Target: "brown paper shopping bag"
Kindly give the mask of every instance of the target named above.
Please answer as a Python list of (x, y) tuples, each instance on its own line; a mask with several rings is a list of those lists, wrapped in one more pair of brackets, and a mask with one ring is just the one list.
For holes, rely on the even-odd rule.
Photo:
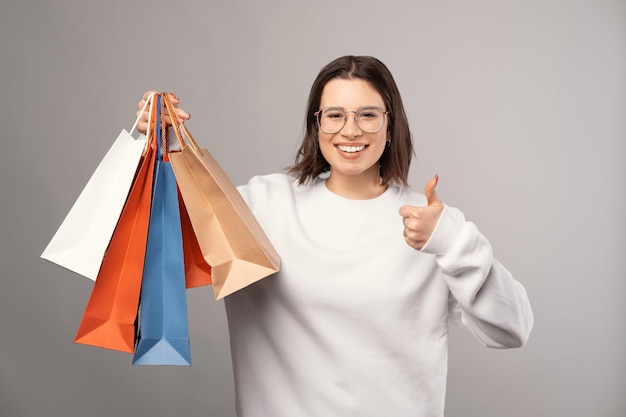
[[(206, 149), (200, 149), (186, 127), (179, 121), (168, 96), (164, 93), (165, 100), (176, 135), (180, 143), (181, 151), (170, 153), (170, 159), (182, 197), (204, 258), (211, 267), (211, 276), (216, 299), (222, 298), (278, 271), (280, 263), (279, 256), (249, 208), (222, 168)], [(182, 138), (181, 126), (189, 143)]]

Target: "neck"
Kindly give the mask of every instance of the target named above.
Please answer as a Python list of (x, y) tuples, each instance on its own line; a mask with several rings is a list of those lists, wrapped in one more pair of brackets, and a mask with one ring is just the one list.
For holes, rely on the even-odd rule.
[(372, 199), (377, 197), (384, 193), (388, 186), (382, 184), (379, 176), (344, 176), (336, 174), (333, 174), (331, 169), (331, 173), (326, 184), (327, 188), (332, 192), (342, 197), (350, 199), (361, 200)]

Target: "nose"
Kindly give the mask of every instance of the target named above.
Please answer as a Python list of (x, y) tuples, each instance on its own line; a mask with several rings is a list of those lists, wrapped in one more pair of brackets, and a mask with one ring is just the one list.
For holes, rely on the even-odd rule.
[[(354, 111), (346, 111), (345, 114), (346, 119), (343, 127), (341, 130), (342, 135), (350, 137), (355, 137), (361, 134), (362, 132), (358, 125), (356, 121), (357, 113)], [(350, 118), (349, 113), (352, 113)]]

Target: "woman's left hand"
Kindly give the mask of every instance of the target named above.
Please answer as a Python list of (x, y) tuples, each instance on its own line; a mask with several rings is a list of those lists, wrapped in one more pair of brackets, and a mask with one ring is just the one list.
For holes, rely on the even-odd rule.
[(403, 218), (404, 228), (404, 237), (407, 244), (411, 247), (417, 250), (421, 250), (430, 238), (435, 229), (444, 208), (443, 204), (435, 192), (435, 188), (438, 182), (438, 177), (437, 175), (427, 183), (425, 190), (425, 194), (427, 198), (427, 207), (421, 207), (405, 205), (400, 208), (399, 213)]

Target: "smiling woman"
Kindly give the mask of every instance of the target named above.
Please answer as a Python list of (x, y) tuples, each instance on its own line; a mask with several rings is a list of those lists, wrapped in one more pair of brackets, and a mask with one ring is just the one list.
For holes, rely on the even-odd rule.
[[(394, 79), (387, 67), (374, 57), (351, 56), (334, 60), (323, 68), (312, 85), (308, 101), (306, 121), (306, 132), (299, 150), (296, 162), (289, 172), (298, 178), (299, 183), (303, 184), (325, 172), (331, 170), (331, 164), (322, 153), (322, 139), (324, 135), (352, 135), (381, 133), (385, 138), (388, 149), (380, 154), (377, 163), (380, 167), (377, 177), (384, 187), (390, 180), (406, 187), (410, 164), (414, 151), (410, 132), (401, 97)], [(380, 130), (363, 130), (363, 119), (360, 113), (353, 113), (362, 106), (372, 106), (378, 108), (384, 112), (383, 124)], [(322, 129), (322, 121), (326, 123), (324, 109), (338, 107), (344, 114), (340, 130), (334, 124), (331, 130)], [(354, 126), (349, 125), (347, 111), (354, 114)], [(329, 113), (336, 117), (338, 113)], [(354, 146), (354, 142), (347, 145)]]
[(436, 194), (437, 176), (427, 183), (424, 195), (406, 187), (413, 146), (400, 95), (388, 69), (377, 58), (344, 56), (324, 67), (313, 84), (308, 102), (306, 134), (290, 173), (255, 177), (238, 189), (282, 258), (281, 271), (225, 298), (236, 388), (237, 412), (240, 417), (348, 416), (443, 417), (447, 368), (448, 319), (467, 327), (483, 345), (500, 348), (519, 347), (526, 342), (534, 322), (525, 290), (495, 258), (489, 242), (457, 209), (444, 205)]
[[(387, 186), (381, 182), (379, 161), (387, 147), (388, 135), (387, 129), (383, 129), (387, 123), (382, 113), (378, 121), (374, 122), (379, 128), (370, 133), (361, 128), (363, 122), (357, 124), (357, 115), (361, 115), (360, 107), (380, 108), (385, 106), (381, 95), (366, 81), (359, 79), (336, 79), (330, 80), (324, 87), (320, 103), (323, 109), (318, 138), (320, 151), (330, 166), (330, 176), (327, 182), (329, 190), (349, 198), (373, 198), (383, 193)], [(334, 133), (326, 133), (321, 127), (325, 124), (333, 127)], [(356, 116), (347, 118), (346, 113), (335, 109), (348, 109)]]

